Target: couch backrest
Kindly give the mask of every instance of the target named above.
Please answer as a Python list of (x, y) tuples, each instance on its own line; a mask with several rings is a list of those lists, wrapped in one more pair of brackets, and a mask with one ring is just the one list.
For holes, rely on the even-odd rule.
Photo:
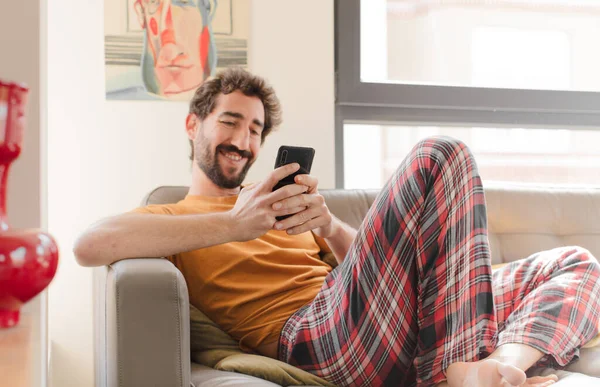
[[(590, 250), (595, 257), (600, 258), (600, 188), (558, 188), (508, 183), (500, 185), (496, 183), (485, 185), (488, 218), (489, 236), (493, 263), (509, 262), (526, 257), (538, 251), (566, 245), (578, 245)], [(331, 212), (339, 218), (357, 229), (378, 194), (378, 190), (321, 190)], [(181, 186), (164, 186), (151, 191), (144, 200), (143, 204), (160, 204), (177, 202), (186, 195), (188, 188)]]

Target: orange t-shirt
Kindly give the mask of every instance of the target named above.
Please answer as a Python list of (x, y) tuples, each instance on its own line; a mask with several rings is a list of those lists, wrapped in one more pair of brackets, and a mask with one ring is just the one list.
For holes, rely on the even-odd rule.
[[(240, 348), (247, 350), (278, 341), (280, 333), (286, 320), (299, 309), (313, 300), (323, 284), (326, 276), (333, 268), (320, 259), (319, 251), (330, 252), (324, 240), (309, 232), (298, 235), (289, 235), (284, 231), (271, 230), (262, 236), (248, 242), (232, 242), (166, 257), (182, 272), (186, 280), (191, 304), (198, 308), (234, 338), (240, 341)], [(176, 204), (154, 205), (137, 208), (132, 212), (177, 215), (211, 213), (232, 210), (238, 196), (221, 197), (189, 196)]]

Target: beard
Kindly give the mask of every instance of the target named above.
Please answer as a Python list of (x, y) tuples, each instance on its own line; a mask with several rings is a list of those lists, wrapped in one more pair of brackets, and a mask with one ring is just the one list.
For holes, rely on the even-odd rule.
[[(214, 184), (222, 188), (231, 189), (240, 187), (245, 178), (248, 171), (255, 160), (252, 159), (252, 153), (248, 151), (243, 151), (232, 145), (220, 145), (215, 148), (214, 154), (211, 150), (209, 142), (203, 138), (195, 147), (196, 161), (198, 166)], [(229, 153), (236, 153), (247, 160), (245, 164), (237, 175), (230, 177), (226, 176), (224, 169), (220, 162), (218, 157), (220, 152)], [(229, 168), (229, 174), (233, 174), (237, 168)]]

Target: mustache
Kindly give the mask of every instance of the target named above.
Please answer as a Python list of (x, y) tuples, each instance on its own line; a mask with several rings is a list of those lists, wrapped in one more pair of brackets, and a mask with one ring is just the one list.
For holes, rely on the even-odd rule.
[(218, 151), (220, 150), (227, 153), (236, 153), (242, 157), (245, 158), (251, 159), (252, 157), (252, 153), (248, 151), (244, 151), (240, 149), (233, 145), (220, 145), (215, 149)]

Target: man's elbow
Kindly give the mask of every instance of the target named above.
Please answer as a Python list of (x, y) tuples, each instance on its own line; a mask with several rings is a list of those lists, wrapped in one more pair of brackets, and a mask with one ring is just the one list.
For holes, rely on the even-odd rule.
[(73, 248), (73, 252), (75, 257), (76, 262), (81, 266), (86, 267), (90, 267), (101, 266), (109, 263), (107, 262), (103, 262), (102, 257), (100, 257), (98, 252), (94, 247), (97, 243), (92, 240), (92, 238), (86, 235), (82, 235), (76, 240)]

